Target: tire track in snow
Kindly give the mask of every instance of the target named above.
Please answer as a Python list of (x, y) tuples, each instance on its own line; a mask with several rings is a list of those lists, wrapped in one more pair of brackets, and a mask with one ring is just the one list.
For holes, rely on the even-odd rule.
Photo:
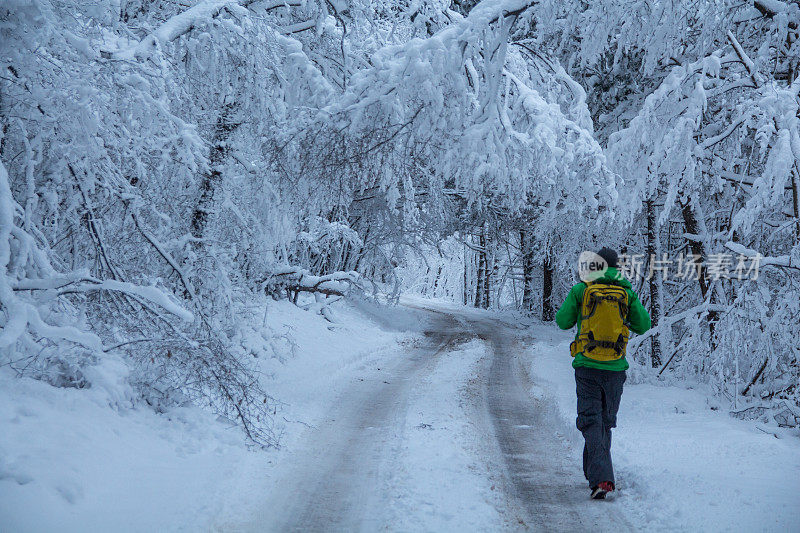
[(409, 389), (436, 362), (437, 356), (447, 349), (462, 333), (448, 317), (436, 317), (425, 343), (410, 354), (401, 354), (391, 367), (361, 378), (339, 397), (320, 426), (308, 434), (308, 447), (295, 455), (302, 460), (291, 470), (291, 478), (284, 480), (277, 496), (270, 507), (276, 515), (264, 518), (259, 525), (259, 531), (373, 531), (385, 527), (380, 502), (387, 500), (385, 492), (393, 474), (390, 446), (397, 443), (404, 422)]
[(624, 531), (633, 529), (616, 508), (616, 502), (589, 501), (588, 488), (580, 471), (579, 457), (557, 432), (566, 430), (551, 399), (530, 397), (531, 382), (514, 344), (518, 336), (499, 320), (456, 311), (428, 309), (434, 315), (423, 345), (409, 352), (400, 352), (382, 364), (382, 369), (358, 379), (337, 399), (320, 425), (306, 433), (305, 445), (292, 452), (293, 464), (283, 470), (287, 475), (277, 484), (267, 506), (252, 531), (361, 531), (394, 530), (385, 504), (392, 498), (398, 475), (397, 457), (403, 442), (409, 399), (415, 389), (437, 367), (439, 355), (464, 338), (479, 337), (487, 344), (484, 368), (480, 371), (470, 392), (477, 429), (486, 444), (476, 459), (496, 468), (505, 504), (498, 504), (498, 510), (507, 517), (504, 529), (544, 531)]
[(473, 326), (479, 334), (491, 347), (491, 360), (484, 383), (484, 401), (493, 425), (495, 438), (506, 467), (506, 491), (513, 507), (520, 509), (522, 516), (519, 520), (520, 529), (540, 531), (629, 531), (634, 529), (615, 508), (614, 501), (590, 501), (588, 487), (580, 471), (579, 457), (572, 457), (568, 446), (558, 432), (563, 426), (550, 399), (533, 399), (529, 393), (532, 383), (518, 358), (510, 340), (514, 333), (489, 322), (473, 322)]

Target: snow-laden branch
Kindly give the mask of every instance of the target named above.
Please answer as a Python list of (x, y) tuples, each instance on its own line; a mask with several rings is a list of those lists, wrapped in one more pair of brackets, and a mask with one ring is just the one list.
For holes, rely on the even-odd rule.
[(725, 243), (725, 247), (735, 253), (745, 257), (758, 260), (758, 266), (770, 266), (786, 268), (800, 269), (800, 265), (792, 264), (792, 258), (790, 255), (772, 256), (764, 256), (755, 250), (746, 247), (738, 243), (730, 241)]
[(185, 11), (173, 16), (153, 32), (149, 34), (136, 45), (126, 50), (118, 51), (111, 55), (112, 59), (125, 60), (132, 60), (149, 55), (155, 48), (176, 39), (198, 25), (207, 22), (217, 15), (225, 8), (231, 6), (239, 6), (238, 0), (205, 0)]
[(6, 167), (0, 161), (0, 305), (5, 308), (7, 320), (0, 335), (0, 348), (4, 348), (14, 343), (22, 333), (27, 323), (27, 310), (19, 299), (13, 294), (8, 275), (8, 267), (11, 260), (11, 243), (15, 205), (11, 192)]
[(736, 38), (729, 29), (727, 32), (727, 37), (736, 54), (748, 72), (756, 87), (763, 85), (763, 78), (759, 72), (758, 72), (754, 62), (750, 58), (744, 50)]
[(795, 3), (790, 3), (777, 0), (754, 0), (753, 6), (766, 16), (771, 17), (782, 14), (796, 20), (800, 17), (800, 7)]
[[(102, 350), (102, 342), (98, 336), (71, 326), (58, 326), (47, 323), (42, 317), (35, 301), (26, 300), (19, 294), (26, 291), (55, 291), (55, 297), (70, 293), (104, 290), (121, 293), (153, 303), (186, 321), (193, 321), (193, 315), (175, 302), (163, 291), (155, 287), (147, 287), (112, 279), (106, 280), (97, 279), (84, 272), (58, 274), (53, 270), (42, 251), (37, 248), (34, 239), (22, 228), (14, 224), (14, 213), (18, 210), (12, 195), (5, 166), (0, 162), (0, 308), (4, 308), (7, 318), (0, 334), (0, 348), (6, 348), (17, 342), (29, 329), (38, 336), (54, 340), (66, 340), (96, 351)], [(32, 260), (34, 265), (25, 265)]]
[(663, 317), (659, 320), (659, 324), (652, 328), (642, 335), (638, 335), (631, 339), (628, 345), (628, 351), (632, 353), (646, 340), (656, 335), (669, 331), (671, 327), (680, 321), (705, 315), (715, 312), (725, 312), (730, 309), (725, 306), (704, 302), (691, 308), (675, 314)]
[(178, 275), (184, 288), (192, 300), (197, 300), (194, 290), (187, 275), (177, 262), (166, 249), (166, 247), (140, 223), (138, 215), (134, 212), (131, 215), (136, 227), (150, 244), (154, 247), (159, 254), (173, 269)]
[(181, 306), (173, 302), (171, 298), (165, 292), (158, 288), (138, 285), (132, 283), (113, 280), (103, 280), (90, 276), (86, 273), (72, 273), (72, 274), (41, 279), (24, 279), (12, 284), (11, 289), (16, 292), (31, 291), (55, 291), (59, 295), (78, 293), (84, 293), (103, 290), (117, 292), (141, 298), (157, 305), (185, 321), (190, 322), (194, 320), (193, 314)]
[(363, 280), (359, 273), (354, 271), (346, 272), (336, 272), (326, 275), (319, 276), (311, 274), (307, 269), (289, 266), (283, 266), (275, 269), (264, 282), (267, 291), (273, 294), (281, 289), (290, 291), (295, 293), (300, 292), (319, 293), (327, 295), (345, 296), (354, 288), (363, 291)]
[(343, 99), (342, 108), (347, 105), (363, 107), (373, 102), (377, 95), (373, 94), (369, 99), (362, 98), (367, 91), (377, 83), (381, 88), (380, 93), (386, 97), (411, 74), (415, 61), (429, 54), (437, 54), (447, 50), (455, 54), (461, 67), (465, 65), (473, 54), (480, 54), (485, 62), (483, 38), (487, 29), (502, 19), (514, 19), (534, 4), (536, 0), (484, 0), (474, 7), (466, 18), (460, 19), (426, 39), (414, 39), (408, 43), (384, 47), (378, 51), (373, 59), (374, 68), (364, 71), (354, 80), (353, 87)]
[[(553, 217), (569, 209), (601, 211), (616, 202), (615, 177), (607, 168), (602, 149), (593, 137), (585, 96), (558, 65), (553, 66), (551, 76), (568, 87), (574, 98), (566, 101), (569, 111), (562, 109), (547, 87), (539, 87), (528, 71), (528, 62), (518, 49), (508, 50), (508, 39), (519, 16), (535, 2), (520, 0), (487, 0), (477, 5), (466, 18), (459, 19), (430, 36), (384, 47), (373, 54), (370, 65), (354, 73), (344, 94), (297, 128), (301, 131), (290, 140), (285, 165), (280, 169), (288, 175), (319, 175), (320, 184), (349, 180), (352, 191), (378, 187), (385, 195), (390, 209), (403, 208), (406, 220), (416, 217), (416, 198), (420, 190), (435, 191), (440, 196), (464, 192), (457, 200), (480, 209), (490, 205), (492, 210), (513, 215), (528, 207), (531, 198), (541, 194)], [(581, 198), (567, 204), (556, 198), (565, 189), (579, 192)], [(382, 170), (364, 173), (363, 166), (373, 164)], [(425, 161), (441, 162), (429, 166)]]
[(312, 19), (279, 28), (279, 32), (285, 35), (307, 31), (313, 29), (317, 27), (318, 23), (317, 21)]
[[(225, 9), (233, 10), (248, 6), (258, 1), (256, 0), (204, 0), (194, 6), (170, 18), (134, 46), (125, 50), (110, 53), (111, 58), (121, 60), (131, 60), (148, 56), (157, 47), (174, 40), (216, 17)], [(300, 0), (270, 0), (265, 2), (259, 2), (259, 6), (265, 10), (270, 10), (282, 7), (295, 7), (303, 5)]]
[(42, 318), (36, 306), (14, 294), (14, 281), (16, 274), (10, 271), (21, 258), (39, 257), (38, 271), (48, 267), (37, 250), (30, 250), (33, 240), (26, 232), (14, 225), (14, 214), (17, 210), (11, 191), (6, 167), (0, 161), (0, 309), (5, 310), (5, 321), (0, 332), (0, 349), (8, 348), (16, 343), (29, 329), (39, 336), (55, 340), (64, 340), (75, 343), (96, 351), (102, 349), (102, 342), (98, 336), (70, 326), (57, 326), (46, 323)]
[(726, 139), (740, 126), (745, 123), (748, 117), (741, 116), (731, 122), (731, 123), (724, 131), (719, 134), (704, 140), (698, 147), (702, 150), (706, 150), (716, 144)]

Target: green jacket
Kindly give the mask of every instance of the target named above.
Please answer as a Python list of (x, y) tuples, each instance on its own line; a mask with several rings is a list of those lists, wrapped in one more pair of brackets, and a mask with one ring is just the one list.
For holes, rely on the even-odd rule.
[[(620, 274), (616, 268), (610, 267), (598, 281), (603, 282), (610, 282), (624, 287), (628, 294), (630, 302), (628, 320), (630, 330), (638, 334), (642, 334), (651, 328), (651, 320), (649, 314), (639, 300), (636, 294), (631, 287), (631, 283)], [(556, 314), (556, 323), (561, 329), (568, 330), (577, 324), (578, 327), (576, 337), (580, 334), (581, 317), (580, 312), (584, 291), (587, 286), (583, 281), (572, 287), (565, 301)], [(576, 368), (581, 367), (587, 367), (618, 371), (624, 371), (628, 369), (629, 365), (625, 357), (612, 361), (599, 361), (587, 358), (579, 352), (573, 360), (572, 366)]]

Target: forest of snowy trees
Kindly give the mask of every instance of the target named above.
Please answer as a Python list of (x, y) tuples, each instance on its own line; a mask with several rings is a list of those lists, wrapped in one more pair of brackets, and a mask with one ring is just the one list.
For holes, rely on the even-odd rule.
[[(513, 306), (548, 321), (574, 281), (577, 254), (607, 245), (645, 261), (630, 280), (653, 316), (654, 329), (630, 343), (630, 357), (641, 379), (664, 377), (709, 383), (734, 413), (798, 425), (800, 415), (800, 3), (776, 0), (671, 1), (487, 0), (6, 0), (0, 14), (0, 365), (59, 387), (91, 387), (86, 369), (107, 358), (119, 359), (131, 368), (129, 379), (142, 400), (156, 409), (189, 400), (238, 422), (253, 442), (272, 445), (275, 400), (258, 385), (251, 361), (291, 349), (286, 332), (263, 332), (255, 303), (269, 298), (312, 299), (308, 310), (329, 315), (325, 302), (356, 291), (393, 299), (403, 289), (485, 308)], [(737, 279), (733, 272), (740, 258), (759, 259), (758, 273)], [(694, 276), (679, 276), (662, 265), (692, 256)], [(730, 276), (717, 268), (731, 257)]]

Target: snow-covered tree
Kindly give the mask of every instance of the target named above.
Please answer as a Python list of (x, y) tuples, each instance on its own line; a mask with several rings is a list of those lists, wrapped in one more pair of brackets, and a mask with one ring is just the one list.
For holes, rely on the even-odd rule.
[[(797, 304), (800, 287), (800, 159), (797, 4), (775, 0), (747, 2), (544, 1), (196, 0), (184, 3), (103, 0), (92, 3), (9, 0), (0, 14), (0, 364), (59, 386), (90, 387), (92, 370), (105, 361), (125, 361), (131, 401), (143, 400), (159, 408), (189, 399), (241, 423), (253, 441), (272, 445), (271, 416), (275, 408), (254, 370), (253, 358), (273, 355), (276, 333), (261, 331), (259, 312), (272, 298), (315, 296), (310, 308), (332, 319), (327, 302), (355, 289), (413, 290), (484, 307), (514, 305), (547, 318), (575, 279), (573, 262), (580, 251), (610, 244), (630, 253), (693, 253), (704, 261), (695, 280), (633, 279), (659, 325), (647, 338), (650, 357), (636, 357), (678, 377), (692, 374), (735, 393), (797, 403)], [(726, 252), (764, 256), (760, 278), (744, 281), (708, 276), (712, 260)]]

